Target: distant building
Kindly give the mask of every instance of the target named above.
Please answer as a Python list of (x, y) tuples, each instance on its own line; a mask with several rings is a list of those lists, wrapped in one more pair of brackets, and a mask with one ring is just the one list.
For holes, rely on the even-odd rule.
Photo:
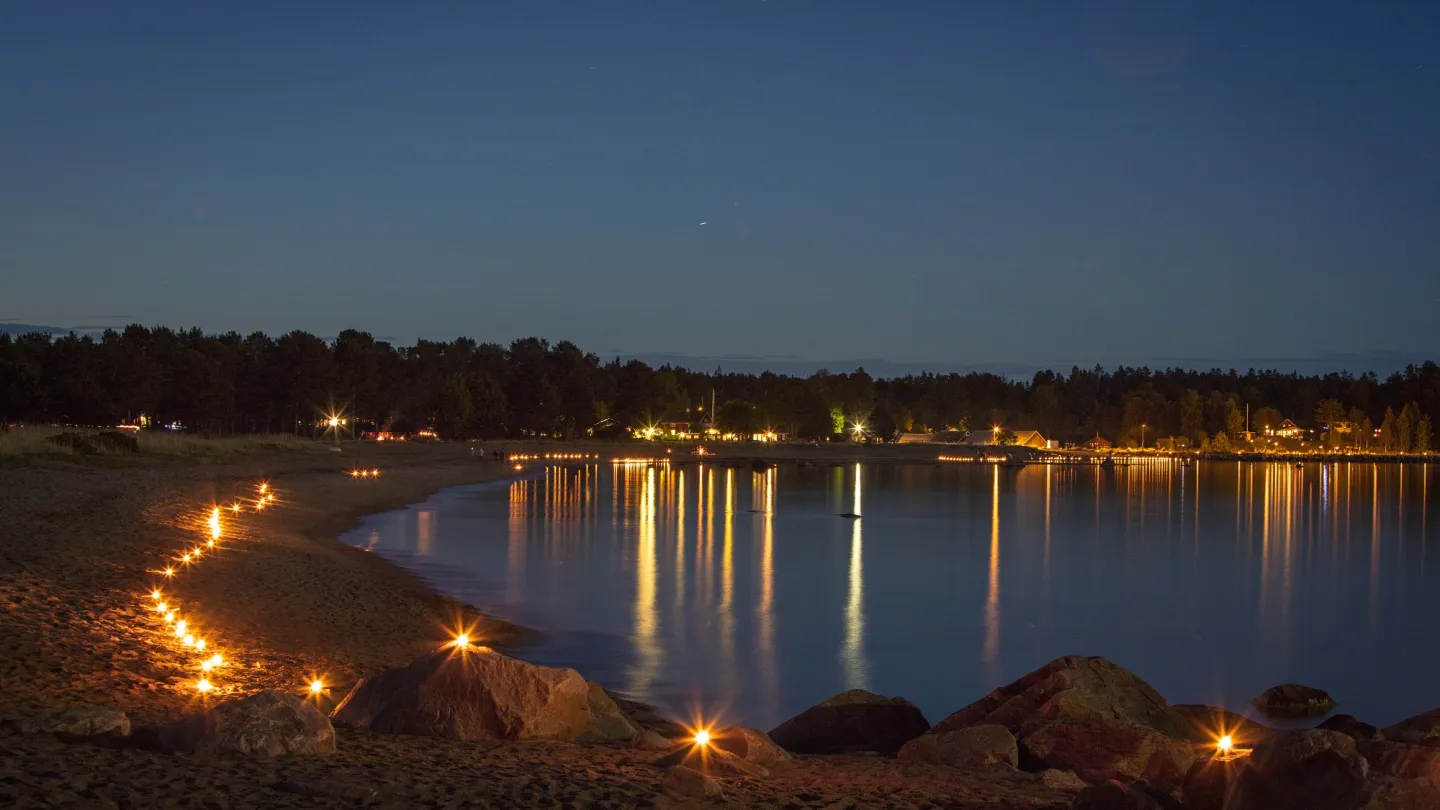
[(1284, 419), (1278, 428), (1271, 428), (1267, 427), (1265, 432), (1267, 436), (1286, 438), (1301, 438), (1305, 432), (1289, 419)]
[[(970, 431), (963, 442), (969, 445), (997, 445), (999, 436), (1006, 428), (1002, 427)], [(1015, 445), (1037, 449), (1044, 449), (1048, 448), (1048, 441), (1036, 430), (1009, 430), (1016, 438)]]
[(675, 411), (666, 414), (658, 424), (661, 434), (667, 438), (684, 439), (699, 438), (700, 434), (698, 427), (700, 421), (695, 415), (688, 411)]
[(1081, 445), (1081, 450), (1094, 451), (1106, 451), (1112, 449), (1113, 446), (1111, 442), (1102, 437), (1097, 434), (1096, 436)]

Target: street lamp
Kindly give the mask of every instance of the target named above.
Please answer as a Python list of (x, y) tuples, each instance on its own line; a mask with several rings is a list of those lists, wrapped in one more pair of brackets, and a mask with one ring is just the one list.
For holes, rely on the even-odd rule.
[(1145, 449), (1145, 433), (1147, 425), (1144, 423), (1142, 423), (1142, 430), (1141, 449)]

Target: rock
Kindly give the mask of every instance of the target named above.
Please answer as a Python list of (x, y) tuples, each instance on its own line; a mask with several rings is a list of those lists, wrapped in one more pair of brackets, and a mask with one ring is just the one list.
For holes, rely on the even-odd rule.
[(680, 743), (665, 737), (656, 732), (648, 730), (640, 730), (631, 743), (634, 748), (658, 750), (673, 748)]
[[(1378, 775), (1407, 780), (1416, 780), (1433, 789), (1440, 790), (1440, 748), (1388, 741), (1365, 741), (1357, 743), (1357, 749), (1368, 763), (1368, 772), (1372, 778)], [(1437, 806), (1440, 806), (1440, 794), (1437, 794)]]
[(131, 722), (124, 711), (100, 707), (73, 707), (43, 717), (21, 720), (15, 724), (16, 729), (27, 734), (50, 733), (76, 738), (89, 738), (103, 735), (126, 736), (131, 733)]
[(1375, 786), (1366, 800), (1361, 806), (1361, 810), (1434, 810), (1440, 806), (1440, 798), (1434, 790), (1417, 782), (1403, 780), (1386, 782)]
[(1003, 763), (1013, 768), (1018, 766), (1019, 758), (1018, 744), (1013, 734), (1002, 725), (984, 724), (946, 732), (925, 734), (905, 744), (898, 753), (898, 759), (916, 762), (927, 762), (958, 767), (979, 767), (996, 763)]
[(335, 752), (335, 734), (330, 721), (312, 704), (287, 693), (271, 690), (264, 690), (244, 698), (223, 702), (201, 714), (186, 718), (164, 729), (159, 738), (161, 748), (167, 751), (212, 753), (217, 752), (270, 755), (293, 754), (327, 754)]
[(97, 434), (92, 441), (99, 448), (118, 452), (139, 453), (139, 443), (135, 436), (115, 430), (104, 430)]
[(612, 741), (629, 742), (634, 740), (638, 733), (636, 728), (623, 713), (615, 702), (599, 684), (592, 681), (587, 681), (587, 701), (590, 716), (589, 725), (580, 738), (587, 741)]
[(1271, 728), (1256, 722), (1240, 714), (1218, 707), (1193, 704), (1172, 705), (1173, 710), (1188, 723), (1188, 732), (1184, 738), (1196, 743), (1214, 745), (1221, 735), (1229, 734), (1235, 747), (1252, 748), (1275, 731)]
[(1328, 694), (1321, 690), (1296, 684), (1285, 684), (1271, 688), (1252, 700), (1252, 704), (1268, 715), (1278, 717), (1307, 717), (1329, 713), (1337, 704)]
[(709, 776), (726, 777), (759, 777), (768, 776), (769, 772), (766, 767), (746, 761), (729, 752), (711, 745), (704, 746), (690, 745), (681, 747), (653, 762), (656, 767), (667, 768), (682, 765)]
[(1073, 770), (1078, 777), (1092, 784), (1114, 779), (1127, 782), (1143, 779), (1162, 790), (1174, 790), (1180, 786), (1194, 759), (1194, 752), (1190, 743), (1167, 736), (1146, 725), (1120, 720), (1093, 719), (1088, 721), (1052, 723), (1041, 726), (1021, 738), (1022, 757), (1047, 768)]
[(714, 780), (691, 768), (683, 765), (675, 765), (667, 771), (661, 782), (661, 788), (683, 798), (702, 800), (720, 796), (724, 793), (722, 786)]
[(1150, 789), (1142, 783), (1126, 784), (1111, 780), (1099, 784), (1088, 786), (1079, 791), (1070, 806), (1070, 810), (1164, 810), (1177, 809), (1181, 806), (1169, 796), (1162, 792)]
[(455, 740), (550, 740), (573, 741), (590, 727), (589, 688), (581, 676), (571, 669), (538, 666), (482, 648), (459, 651), (449, 647), (423, 657), (408, 666), (360, 680), (330, 716), (336, 724), (381, 732), (423, 735)]
[(1428, 745), (1440, 744), (1440, 709), (1435, 709), (1383, 729), (1383, 735), (1386, 740)]
[(1226, 795), (1224, 810), (1354, 810), (1363, 804), (1366, 789), (1367, 765), (1351, 738), (1337, 731), (1313, 730), (1279, 731), (1255, 748), (1231, 783)]
[(1094, 719), (1121, 720), (1147, 726), (1169, 736), (1184, 738), (1191, 730), (1191, 724), (1175, 712), (1158, 692), (1132, 673), (1102, 657), (1067, 656), (1056, 660), (952, 714), (936, 725), (933, 731), (942, 732), (979, 724), (999, 724), (1022, 736), (1022, 727), (1047, 722)]
[(1195, 762), (1185, 776), (1181, 790), (1184, 810), (1222, 810), (1229, 786), (1245, 763), (1243, 759), (1219, 759), (1207, 757)]
[(86, 455), (98, 453), (98, 449), (88, 436), (74, 432), (64, 432), (47, 437), (46, 441), (61, 447), (67, 448), (77, 455)]
[(790, 754), (772, 741), (770, 737), (763, 732), (753, 729), (741, 727), (725, 729), (712, 733), (711, 745), (734, 755), (745, 761), (768, 767), (792, 758)]
[(1085, 788), (1087, 784), (1071, 771), (1054, 769), (1046, 769), (1039, 773), (1037, 779), (1044, 786), (1056, 789), (1067, 790), (1077, 790)]
[(1382, 740), (1383, 736), (1378, 728), (1363, 722), (1351, 715), (1341, 714), (1328, 718), (1316, 727), (1320, 729), (1339, 732), (1347, 735), (1358, 741)]
[(889, 698), (862, 690), (851, 690), (830, 698), (808, 709), (772, 730), (769, 735), (774, 742), (789, 751), (805, 754), (833, 754), (867, 752), (894, 754), (907, 742), (925, 733), (931, 727), (922, 712), (914, 705), (900, 697)]

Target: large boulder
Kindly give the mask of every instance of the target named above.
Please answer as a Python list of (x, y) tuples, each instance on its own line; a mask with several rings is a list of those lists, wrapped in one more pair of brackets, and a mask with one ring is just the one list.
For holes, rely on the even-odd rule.
[(1353, 739), (1338, 732), (1313, 730), (1279, 731), (1256, 747), (1230, 785), (1224, 805), (1225, 810), (1357, 810), (1365, 801), (1368, 768)]
[(604, 742), (631, 742), (635, 740), (639, 732), (609, 695), (599, 684), (592, 681), (587, 683), (587, 702), (590, 717), (587, 729), (581, 736), (581, 740)]
[(1141, 724), (1170, 736), (1184, 738), (1191, 730), (1191, 725), (1173, 710), (1159, 693), (1134, 674), (1102, 657), (1067, 656), (1056, 660), (948, 716), (934, 727), (933, 732), (943, 732), (978, 724), (999, 724), (1023, 736), (1023, 728), (1051, 722), (1098, 719)]
[(221, 752), (273, 756), (285, 754), (329, 754), (335, 751), (335, 733), (330, 721), (313, 704), (293, 695), (273, 690), (264, 690), (243, 698), (220, 703), (201, 714), (192, 716), (147, 734), (145, 745), (155, 745), (165, 751), (210, 753)]
[(1001, 762), (1013, 768), (1018, 766), (1019, 758), (1018, 744), (1013, 734), (1003, 726), (987, 724), (938, 733), (925, 734), (905, 744), (898, 753), (898, 758), (907, 761), (936, 763), (958, 767), (979, 767)]
[[(1368, 764), (1368, 771), (1371, 776), (1385, 776), (1408, 780), (1416, 780), (1433, 789), (1440, 790), (1440, 748), (1388, 741), (1363, 741), (1357, 743), (1357, 748)], [(1440, 807), (1440, 794), (1436, 795), (1436, 803)]]
[(538, 666), (482, 648), (463, 650), (449, 648), (432, 653), (405, 667), (360, 680), (330, 715), (335, 724), (380, 732), (422, 735), (457, 740), (574, 740), (590, 728), (590, 690), (583, 678), (572, 669)]
[(1440, 805), (1440, 795), (1432, 788), (1415, 781), (1395, 780), (1374, 785), (1366, 800), (1361, 806), (1361, 810), (1436, 810)]
[(1323, 715), (1334, 709), (1337, 703), (1323, 690), (1291, 683), (1270, 688), (1252, 700), (1252, 704), (1269, 716), (1291, 718)]
[(764, 732), (744, 727), (734, 727), (712, 732), (711, 745), (736, 756), (743, 760), (769, 768), (779, 763), (792, 758), (790, 754), (778, 745)]
[(73, 738), (87, 738), (101, 736), (125, 736), (130, 734), (131, 724), (125, 712), (116, 709), (88, 706), (70, 708), (41, 717), (23, 719), (14, 724), (15, 728), (22, 733), (50, 733)]
[(1349, 714), (1340, 714), (1328, 718), (1316, 727), (1320, 729), (1339, 732), (1351, 737), (1357, 741), (1368, 741), (1384, 739), (1383, 735), (1377, 727), (1361, 721)]
[(1194, 750), (1189, 742), (1165, 735), (1146, 725), (1119, 720), (1097, 718), (1086, 721), (1051, 723), (1043, 725), (1024, 735), (1020, 740), (1022, 755), (1028, 766), (1072, 770), (1083, 780), (1091, 784), (1113, 779), (1125, 782), (1144, 780), (1164, 791), (1178, 789), (1194, 760)]
[(676, 765), (667, 770), (661, 782), (661, 788), (681, 798), (701, 801), (721, 796), (724, 792), (721, 785), (701, 772), (683, 765)]
[(1225, 758), (1205, 757), (1196, 761), (1185, 776), (1181, 790), (1184, 810), (1222, 810), (1229, 786), (1244, 764), (1242, 758)]
[(1070, 810), (1177, 810), (1181, 806), (1172, 797), (1143, 783), (1124, 783), (1112, 780), (1083, 788), (1077, 793), (1070, 806)]
[(862, 690), (851, 690), (835, 696), (806, 710), (772, 730), (769, 735), (772, 740), (788, 751), (805, 754), (834, 754), (863, 752), (896, 753), (905, 743), (929, 731), (930, 725), (918, 708), (901, 697), (889, 698)]
[(1196, 743), (1214, 745), (1221, 736), (1230, 735), (1236, 747), (1250, 748), (1273, 733), (1273, 729), (1252, 720), (1240, 714), (1218, 707), (1194, 704), (1181, 704), (1170, 707), (1188, 723), (1188, 732), (1184, 738)]
[(1383, 735), (1386, 740), (1428, 745), (1440, 745), (1440, 708), (1415, 716), (1383, 729)]

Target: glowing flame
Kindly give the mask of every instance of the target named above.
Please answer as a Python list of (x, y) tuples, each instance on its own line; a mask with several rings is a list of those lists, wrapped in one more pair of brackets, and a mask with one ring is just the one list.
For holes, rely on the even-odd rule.
[(711, 735), (709, 731), (705, 729), (700, 729), (695, 733), (694, 738), (695, 744), (702, 747), (708, 745), (711, 740)]
[(1216, 744), (1217, 751), (1221, 753), (1230, 753), (1233, 749), (1233, 740), (1231, 735), (1224, 735), (1219, 738)]
[(221, 534), (220, 515), (220, 509), (217, 507), (212, 510), (208, 522), (211, 538), (210, 544), (213, 545), (215, 540), (218, 540)]
[(323, 692), (324, 688), (323, 682), (319, 680), (314, 680), (309, 685), (309, 690), (311, 694), (317, 695)]
[(224, 660), (220, 653), (216, 653), (206, 662), (211, 664), (213, 667), (217, 667), (223, 664)]
[(464, 650), (468, 649), (470, 646), (470, 639), (468, 633), (459, 633), (453, 641), (453, 645), (459, 649)]
[(166, 567), (163, 572), (164, 576), (169, 577), (173, 577), (175, 573), (173, 567)]
[(162, 595), (161, 591), (157, 589), (151, 591), (151, 598), (155, 600), (161, 599)]
[(208, 679), (202, 678), (196, 684), (197, 690), (202, 693), (207, 693), (213, 689), (212, 683)]
[(207, 642), (203, 639), (197, 639), (195, 642), (195, 646), (197, 650), (203, 650), (207, 646)]

